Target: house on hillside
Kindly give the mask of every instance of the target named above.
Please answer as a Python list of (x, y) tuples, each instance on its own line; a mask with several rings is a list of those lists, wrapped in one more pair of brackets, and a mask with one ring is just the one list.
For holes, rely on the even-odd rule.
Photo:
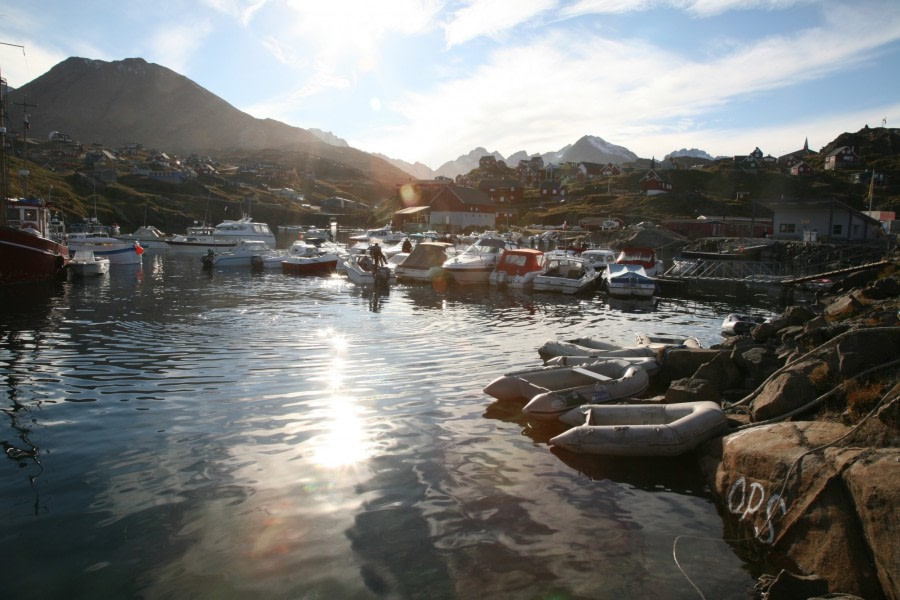
[(652, 167), (641, 179), (639, 183), (641, 194), (649, 196), (659, 195), (673, 190), (672, 184), (666, 181), (656, 172)]
[(789, 173), (793, 176), (809, 176), (814, 174), (814, 170), (805, 160), (791, 166)]
[(577, 165), (576, 179), (579, 181), (588, 181), (597, 178), (602, 177), (605, 166), (597, 163), (585, 162), (579, 162)]
[(566, 186), (561, 181), (550, 179), (542, 181), (539, 185), (539, 190), (541, 197), (547, 197), (553, 199), (564, 197), (566, 194)]
[(850, 146), (842, 146), (834, 150), (826, 155), (824, 169), (833, 171), (858, 165), (860, 162), (860, 158), (856, 152)]
[(617, 176), (621, 174), (621, 171), (619, 167), (610, 162), (605, 165), (600, 176), (607, 177)]
[(436, 228), (440, 227), (444, 232), (460, 232), (468, 229), (481, 230), (494, 229), (496, 221), (496, 208), (489, 195), (476, 188), (466, 187), (454, 185), (443, 188), (432, 200), (430, 204), (431, 210), (430, 223), (432, 227)]
[(802, 149), (788, 153), (779, 157), (778, 162), (786, 168), (790, 168), (793, 165), (817, 155), (818, 153), (809, 149), (808, 142), (808, 138), (806, 138)]
[(493, 168), (497, 166), (497, 160), (495, 156), (490, 155), (486, 155), (479, 158), (479, 168), (484, 169), (488, 169)]
[(879, 221), (835, 199), (813, 199), (809, 200), (777, 201), (764, 204), (773, 211), (773, 238), (785, 240), (826, 241), (836, 242), (845, 241), (865, 241), (875, 239), (881, 235), (882, 226)]

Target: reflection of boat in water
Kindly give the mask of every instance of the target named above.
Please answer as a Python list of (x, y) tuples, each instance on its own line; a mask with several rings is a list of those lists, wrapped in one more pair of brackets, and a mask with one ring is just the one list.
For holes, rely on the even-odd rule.
[(633, 404), (601, 405), (596, 404), (578, 407), (567, 412), (560, 417), (561, 421), (574, 427), (550, 439), (550, 444), (578, 453), (624, 456), (673, 456), (682, 454), (691, 450), (701, 443), (723, 432), (727, 427), (727, 417), (717, 403), (706, 401), (663, 405)]
[(77, 250), (69, 262), (69, 267), (76, 276), (96, 276), (108, 273), (110, 265), (110, 259), (103, 257), (97, 258), (91, 250)]

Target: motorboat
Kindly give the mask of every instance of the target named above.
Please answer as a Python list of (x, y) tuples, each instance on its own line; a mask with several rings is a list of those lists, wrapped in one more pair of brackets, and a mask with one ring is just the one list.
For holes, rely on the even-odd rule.
[(618, 404), (608, 405), (598, 404), (581, 406), (564, 413), (559, 420), (574, 427), (550, 439), (550, 444), (576, 453), (618, 456), (678, 456), (693, 449), (703, 442), (723, 433), (728, 427), (727, 417), (719, 405), (710, 401), (702, 401), (673, 404)]
[(266, 260), (273, 257), (278, 257), (277, 264), (280, 268), (280, 263), (284, 258), (284, 254), (272, 249), (264, 242), (260, 240), (239, 240), (232, 250), (216, 254), (211, 248), (201, 259), (204, 268), (236, 267), (264, 269)]
[(209, 249), (217, 252), (234, 248), (240, 240), (262, 241), (272, 248), (276, 247), (276, 238), (267, 224), (253, 222), (251, 218), (245, 217), (238, 220), (226, 220), (220, 223), (213, 228), (203, 225), (188, 227), (185, 235), (176, 235), (166, 241), (168, 250), (176, 253), (205, 255)]
[(616, 260), (616, 264), (627, 265), (638, 265), (644, 268), (645, 275), (649, 277), (656, 277), (662, 273), (662, 265), (657, 259), (654, 249), (646, 247), (636, 246), (625, 246), (621, 251)]
[[(635, 396), (645, 391), (649, 383), (649, 371), (657, 372), (658, 366), (655, 359), (650, 356), (632, 360), (620, 358), (598, 359), (594, 358), (579, 364), (563, 365), (557, 364), (522, 370), (514, 371), (497, 378), (483, 388), (484, 393), (502, 401), (522, 399), (529, 401), (548, 392), (560, 392), (567, 393), (571, 390), (595, 386), (599, 383), (604, 383), (604, 393), (608, 396), (607, 400), (612, 400)], [(589, 400), (582, 400), (579, 404), (602, 401), (592, 394)], [(636, 367), (642, 371), (643, 375), (629, 372), (627, 367)], [(535, 415), (544, 414), (539, 404), (534, 411)], [(561, 411), (557, 411), (553, 418), (557, 416)]]
[(596, 271), (602, 274), (605, 269), (611, 264), (616, 262), (617, 255), (611, 248), (590, 248), (581, 252), (580, 256), (584, 259), (590, 262)]
[(545, 361), (558, 356), (587, 356), (599, 358), (638, 357), (656, 357), (667, 348), (702, 348), (701, 342), (694, 336), (678, 336), (662, 334), (646, 334), (640, 333), (635, 335), (634, 345), (624, 346), (593, 337), (582, 337), (565, 340), (550, 340), (541, 345), (538, 349), (538, 353)]
[(448, 259), (447, 250), (453, 248), (453, 244), (442, 242), (429, 242), (423, 241), (418, 243), (404, 260), (395, 267), (394, 272), (398, 280), (402, 282), (432, 282), (446, 280), (443, 265)]
[(315, 255), (307, 255), (287, 256), (282, 259), (280, 263), (283, 273), (290, 275), (327, 275), (336, 271), (340, 258), (336, 253), (330, 252), (320, 252)]
[(371, 242), (375, 241), (387, 245), (402, 242), (408, 235), (403, 232), (396, 232), (392, 230), (392, 224), (388, 223), (382, 227), (370, 229), (351, 235), (348, 239), (354, 242)]
[(343, 261), (345, 270), (349, 280), (357, 285), (372, 286), (384, 286), (392, 284), (396, 282), (396, 276), (393, 270), (387, 266), (380, 266), (374, 269), (374, 261), (370, 256), (363, 254), (352, 254)]
[(444, 262), (443, 268), (457, 284), (488, 284), (489, 276), (498, 263), (503, 251), (509, 248), (518, 247), (515, 243), (502, 238), (485, 236), (478, 238), (461, 253)]
[(535, 291), (545, 291), (560, 292), (566, 294), (573, 294), (591, 289), (596, 283), (600, 275), (589, 262), (577, 256), (558, 255), (550, 258), (547, 262), (544, 270), (534, 278), (533, 287)]
[(535, 278), (544, 271), (546, 261), (544, 251), (528, 248), (509, 248), (504, 250), (497, 265), (489, 275), (489, 283), (494, 286), (518, 289), (532, 289)]
[(74, 255), (67, 264), (75, 275), (84, 277), (102, 275), (109, 272), (110, 264), (110, 259), (105, 257), (99, 257), (95, 256), (93, 251), (84, 249), (76, 251)]
[(138, 242), (140, 246), (146, 250), (165, 250), (167, 246), (167, 236), (157, 228), (153, 226), (144, 225), (138, 228), (134, 233), (117, 236), (117, 239), (133, 243)]
[(109, 235), (108, 230), (104, 229), (84, 230), (72, 229), (66, 238), (70, 252), (91, 251), (97, 258), (108, 258), (111, 265), (128, 265), (141, 264), (144, 248), (137, 242), (122, 240)]
[(765, 318), (733, 313), (728, 315), (723, 321), (721, 328), (721, 332), (723, 336), (728, 336), (749, 334), (755, 326), (765, 322)]
[(602, 274), (601, 280), (604, 289), (612, 296), (623, 297), (650, 298), (657, 292), (657, 282), (647, 275), (643, 266), (634, 264), (623, 264), (613, 263), (608, 266)]
[(63, 242), (62, 238), (51, 234), (51, 217), (49, 207), (43, 200), (35, 198), (2, 198), (3, 206), (7, 219), (6, 225), (0, 226), (0, 286), (33, 283), (50, 280), (63, 274), (65, 266), (69, 259), (69, 249)]

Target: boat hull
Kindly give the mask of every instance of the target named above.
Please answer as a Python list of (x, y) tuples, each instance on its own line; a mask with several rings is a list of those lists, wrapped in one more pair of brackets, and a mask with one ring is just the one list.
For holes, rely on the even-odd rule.
[(34, 283), (50, 280), (63, 274), (70, 253), (66, 246), (15, 228), (0, 226), (0, 286)]
[(71, 250), (76, 252), (84, 250), (93, 252), (94, 256), (98, 258), (105, 258), (109, 259), (111, 265), (138, 265), (142, 263), (141, 255), (144, 249), (136, 244), (129, 242), (122, 242), (117, 240), (109, 242), (84, 242), (80, 241), (74, 242), (70, 240), (69, 246)]
[(281, 266), (283, 274), (302, 276), (328, 275), (337, 271), (338, 256), (332, 255), (328, 258), (319, 259), (311, 258), (307, 258), (287, 259), (281, 262)]
[(705, 441), (727, 430), (727, 416), (715, 402), (704, 401), (664, 405), (633, 404), (629, 405), (592, 405), (579, 407), (563, 414), (560, 420), (574, 427), (550, 439), (550, 444), (577, 453), (617, 456), (676, 456), (689, 451)]

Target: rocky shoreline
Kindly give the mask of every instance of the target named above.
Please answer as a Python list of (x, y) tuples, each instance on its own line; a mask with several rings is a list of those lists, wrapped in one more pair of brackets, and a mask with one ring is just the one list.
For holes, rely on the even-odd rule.
[(705, 350), (678, 349), (667, 352), (658, 379), (665, 402), (717, 400), (729, 415), (732, 428), (725, 436), (707, 443), (698, 452), (703, 472), (717, 497), (728, 540), (769, 573), (760, 578), (757, 588), (760, 597), (772, 600), (787, 598), (839, 597), (900, 600), (900, 550), (897, 513), (900, 497), (900, 270), (896, 256), (888, 267), (854, 274), (833, 285), (810, 306), (789, 306), (779, 318)]

